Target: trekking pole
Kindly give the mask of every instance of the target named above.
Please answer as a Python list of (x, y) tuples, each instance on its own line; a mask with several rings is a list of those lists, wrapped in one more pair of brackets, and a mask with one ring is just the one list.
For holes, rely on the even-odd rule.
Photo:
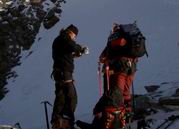
[(97, 71), (98, 75), (99, 87), (99, 93), (101, 97), (102, 95), (102, 86), (101, 73), (101, 64), (102, 63), (98, 62), (98, 73)]
[(134, 83), (132, 81), (132, 101), (134, 113), (135, 115), (135, 104), (134, 91)]
[(165, 119), (165, 121), (159, 125), (156, 129), (160, 129), (162, 126), (168, 122), (168, 119)]
[(164, 129), (168, 129), (168, 127), (172, 125), (175, 121), (176, 120), (171, 121)]
[[(160, 128), (165, 125), (165, 128), (162, 129), (166, 129), (174, 123), (176, 119), (179, 119), (179, 115), (171, 115), (171, 116), (169, 116), (167, 119), (165, 119), (165, 121), (159, 125), (156, 129), (160, 129)], [(166, 124), (166, 125), (165, 124)]]
[(175, 120), (179, 118), (179, 115), (175, 115), (177, 116), (173, 115), (169, 117), (168, 116), (168, 120), (171, 122), (163, 129), (168, 129), (168, 127), (172, 125), (175, 121)]
[(49, 125), (48, 116), (47, 104), (51, 106), (52, 106), (48, 101), (44, 101), (40, 103), (43, 104), (44, 104), (45, 111), (46, 119), (47, 129), (50, 129)]

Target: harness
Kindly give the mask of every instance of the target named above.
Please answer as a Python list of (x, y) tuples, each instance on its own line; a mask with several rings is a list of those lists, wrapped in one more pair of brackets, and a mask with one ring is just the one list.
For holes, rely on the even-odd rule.
[[(132, 72), (136, 70), (134, 70), (133, 69), (134, 65), (138, 62), (138, 58), (133, 58), (123, 57), (119, 57), (114, 59), (109, 60), (107, 64), (104, 65), (103, 69), (103, 73), (105, 73), (108, 71), (104, 70), (106, 66), (107, 67), (108, 65), (109, 69), (108, 72), (109, 76), (114, 74), (118, 74), (120, 72), (125, 72), (120, 70), (120, 69), (124, 69), (122, 70), (128, 69)], [(131, 74), (130, 72), (126, 72), (126, 74)], [(122, 65), (119, 64), (121, 63)], [(136, 65), (135, 68), (136, 69)], [(127, 68), (124, 68), (125, 67)]]
[(123, 129), (125, 127), (126, 123), (126, 118), (125, 116), (126, 112), (124, 107), (115, 108), (113, 107), (107, 107), (104, 112), (103, 125), (103, 129)]
[[(51, 74), (51, 75), (50, 75), (51, 79), (55, 80), (56, 82), (58, 82), (58, 83), (66, 84), (66, 83), (73, 83), (74, 81), (73, 79), (64, 79), (64, 75), (65, 73), (62, 70), (60, 70), (61, 69), (55, 68), (53, 70)], [(56, 78), (55, 76), (57, 75), (54, 74), (59, 73), (59, 75), (58, 76), (60, 76), (59, 78), (60, 78), (59, 80), (55, 79)], [(60, 77), (61, 77), (61, 78)]]

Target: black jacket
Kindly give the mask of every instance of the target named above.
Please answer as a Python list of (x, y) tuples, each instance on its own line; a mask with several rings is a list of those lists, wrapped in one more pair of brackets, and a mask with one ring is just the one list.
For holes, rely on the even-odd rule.
[(77, 54), (77, 55), (82, 51), (82, 47), (80, 45), (76, 44), (76, 42), (72, 40), (71, 39), (67, 32), (65, 31), (67, 30), (62, 30), (59, 36), (57, 36), (53, 43), (52, 48), (52, 55), (54, 62), (53, 68), (56, 69), (60, 70), (65, 71), (73, 72), (74, 68), (74, 55), (72, 54)]

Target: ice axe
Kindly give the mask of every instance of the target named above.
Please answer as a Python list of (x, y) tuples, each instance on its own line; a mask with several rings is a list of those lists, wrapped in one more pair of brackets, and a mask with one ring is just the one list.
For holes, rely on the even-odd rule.
[(47, 129), (50, 129), (49, 125), (48, 116), (47, 104), (51, 106), (53, 106), (47, 101), (42, 101), (41, 104), (44, 104), (45, 111), (46, 119)]
[(101, 64), (99, 60), (98, 65), (98, 73), (97, 71), (98, 75), (99, 87), (99, 92), (101, 98), (102, 95), (102, 86), (101, 73)]

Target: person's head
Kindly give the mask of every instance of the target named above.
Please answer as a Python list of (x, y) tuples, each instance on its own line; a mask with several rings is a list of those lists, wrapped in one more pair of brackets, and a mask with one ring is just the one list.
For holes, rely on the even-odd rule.
[(70, 25), (66, 28), (66, 29), (68, 33), (72, 40), (76, 40), (75, 39), (78, 34), (78, 28), (72, 24)]

